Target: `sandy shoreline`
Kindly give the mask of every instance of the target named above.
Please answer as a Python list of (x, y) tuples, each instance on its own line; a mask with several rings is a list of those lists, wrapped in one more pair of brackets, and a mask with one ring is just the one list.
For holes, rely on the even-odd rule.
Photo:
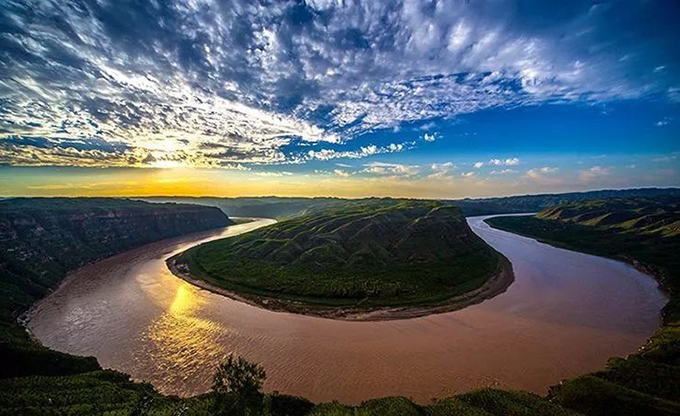
[(383, 321), (415, 318), (435, 314), (455, 311), (484, 301), (505, 292), (515, 279), (511, 264), (505, 257), (501, 257), (500, 272), (493, 276), (479, 288), (432, 305), (391, 307), (365, 308), (348, 307), (332, 308), (317, 307), (302, 302), (256, 295), (244, 294), (215, 286), (203, 280), (194, 278), (189, 272), (178, 267), (176, 260), (181, 253), (167, 259), (166, 264), (171, 272), (176, 276), (197, 287), (253, 306), (277, 312), (287, 312), (338, 320), (355, 321)]

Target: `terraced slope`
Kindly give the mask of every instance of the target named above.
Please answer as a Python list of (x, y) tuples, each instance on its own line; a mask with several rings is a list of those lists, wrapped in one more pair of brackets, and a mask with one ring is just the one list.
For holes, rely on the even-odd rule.
[(171, 260), (180, 271), (184, 271), (215, 286), (252, 298), (267, 297), (264, 307), (283, 306), (270, 300), (290, 301), (282, 307), (301, 312), (311, 311), (294, 309), (299, 306), (318, 309), (347, 307), (364, 308), (438, 304), (458, 295), (480, 288), (493, 276), (498, 275), (504, 263), (499, 255), (470, 230), (460, 210), (456, 207), (431, 201), (376, 199), (348, 202), (311, 210), (308, 214), (239, 236), (208, 243), (191, 249)]

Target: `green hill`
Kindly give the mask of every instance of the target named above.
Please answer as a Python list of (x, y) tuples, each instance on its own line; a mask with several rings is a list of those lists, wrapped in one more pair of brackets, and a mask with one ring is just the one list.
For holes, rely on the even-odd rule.
[(553, 245), (626, 261), (655, 275), (661, 284), (674, 296), (664, 311), (668, 322), (680, 322), (680, 308), (675, 295), (680, 292), (680, 259), (676, 253), (680, 253), (680, 196), (659, 196), (647, 198), (619, 198), (569, 203), (546, 209), (533, 217), (499, 217), (486, 220), (489, 224), (495, 227), (535, 238)]
[[(291, 301), (284, 308), (299, 310), (298, 305), (314, 308), (356, 307), (363, 308), (437, 304), (455, 296), (478, 288), (501, 271), (501, 256), (492, 249), (471, 231), (458, 208), (432, 201), (377, 199), (345, 202), (327, 207), (312, 209), (305, 215), (242, 235), (204, 244), (191, 249), (172, 259), (178, 268), (217, 287), (235, 291), (241, 295)], [(262, 303), (272, 307), (272, 302)]]

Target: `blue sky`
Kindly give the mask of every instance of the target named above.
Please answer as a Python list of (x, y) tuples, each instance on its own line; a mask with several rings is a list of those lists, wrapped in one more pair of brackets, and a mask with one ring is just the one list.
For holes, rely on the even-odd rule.
[[(1, 0), (0, 9), (0, 194), (101, 194), (103, 187), (82, 188), (88, 178), (115, 176), (127, 168), (139, 177), (163, 168), (161, 176), (193, 178), (198, 186), (226, 195), (267, 193), (347, 196), (380, 195), (441, 197), (474, 196), (619, 187), (680, 185), (680, 5), (677, 1), (571, 1), (567, 2), (479, 0), (401, 1), (229, 1), (207, 0), (139, 1)], [(153, 193), (153, 189), (135, 187), (131, 184), (111, 194)], [(186, 192), (186, 188), (159, 188), (157, 192)], [(255, 184), (247, 188), (235, 187), (236, 182)]]

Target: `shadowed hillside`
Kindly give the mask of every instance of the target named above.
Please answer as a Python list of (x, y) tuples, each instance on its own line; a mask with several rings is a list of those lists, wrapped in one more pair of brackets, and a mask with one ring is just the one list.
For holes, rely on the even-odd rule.
[(0, 377), (35, 372), (39, 374), (56, 374), (98, 369), (96, 360), (58, 353), (39, 347), (29, 340), (24, 330), (16, 323), (16, 317), (35, 301), (45, 296), (63, 280), (67, 272), (83, 265), (154, 241), (232, 224), (226, 215), (217, 208), (175, 204), (152, 204), (138, 201), (104, 198), (15, 198), (0, 201), (0, 330), (0, 357), (4, 362), (0, 367)]

